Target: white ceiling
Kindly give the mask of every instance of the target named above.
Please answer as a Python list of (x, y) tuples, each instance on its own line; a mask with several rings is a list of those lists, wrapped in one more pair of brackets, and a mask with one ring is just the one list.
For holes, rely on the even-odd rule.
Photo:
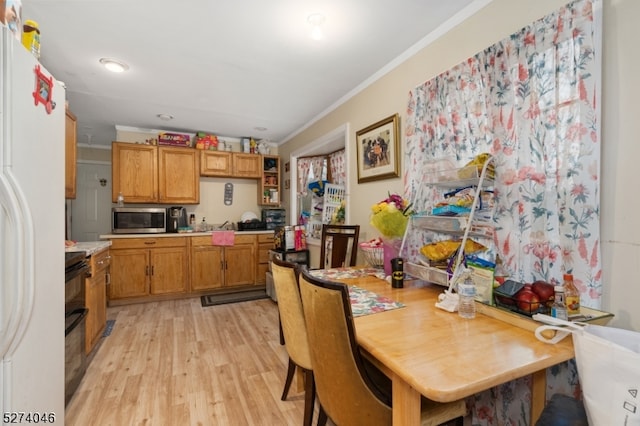
[[(285, 141), (357, 91), (362, 84), (373, 79), (451, 18), (458, 19), (488, 0), (328, 0), (322, 1), (268, 0), (23, 0), (23, 20), (32, 19), (39, 23), (41, 31), (41, 62), (58, 79), (66, 84), (70, 108), (78, 118), (78, 143), (108, 146), (115, 137), (115, 125), (163, 130), (206, 131), (223, 136), (249, 136), (278, 143)], [(308, 35), (307, 15), (318, 11), (326, 16), (324, 41), (314, 41)], [(131, 69), (121, 74), (108, 73), (97, 61), (103, 57), (118, 58), (128, 63)], [(171, 122), (160, 121), (156, 114), (169, 114), (175, 117)]]

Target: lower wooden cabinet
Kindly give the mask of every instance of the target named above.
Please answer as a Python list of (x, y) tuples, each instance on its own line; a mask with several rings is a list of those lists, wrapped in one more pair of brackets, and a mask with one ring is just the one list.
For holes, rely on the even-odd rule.
[(188, 289), (189, 277), (187, 239), (182, 237), (149, 238), (113, 239), (111, 249), (111, 283), (109, 287), (109, 301), (113, 300), (179, 293), (185, 293)]
[(111, 253), (110, 282), (107, 293), (110, 304), (122, 304), (193, 296), (212, 291), (234, 290), (241, 287), (264, 286), (269, 259), (269, 250), (273, 248), (273, 232), (256, 234), (236, 234), (233, 246), (213, 246), (211, 235), (152, 237), (112, 238)]
[(256, 265), (256, 235), (235, 235), (234, 246), (212, 246), (211, 241), (211, 236), (199, 236), (191, 237), (191, 291), (213, 290), (237, 286), (252, 285), (256, 284), (256, 269), (246, 265)]
[(268, 234), (257, 234), (258, 244), (257, 264), (256, 275), (256, 283), (261, 284), (266, 284), (266, 274), (269, 269), (269, 251), (274, 248), (274, 236), (273, 232)]
[(110, 251), (108, 248), (99, 252), (92, 254), (90, 261), (91, 276), (85, 280), (85, 290), (86, 304), (88, 311), (85, 327), (86, 332), (85, 337), (85, 352), (88, 354), (92, 351), (100, 338), (106, 326), (106, 293), (110, 275)]

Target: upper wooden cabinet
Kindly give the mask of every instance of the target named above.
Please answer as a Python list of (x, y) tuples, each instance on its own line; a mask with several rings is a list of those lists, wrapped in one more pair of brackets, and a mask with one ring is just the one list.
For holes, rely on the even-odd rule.
[(163, 203), (187, 204), (194, 203), (199, 203), (199, 157), (196, 149), (165, 147), (158, 147), (158, 175), (159, 195), (158, 202)]
[(116, 202), (119, 192), (123, 194), (125, 203), (168, 203), (192, 204), (199, 203), (199, 157), (195, 149), (145, 145), (128, 143), (112, 142), (112, 201)]
[(276, 207), (280, 205), (281, 190), (280, 179), (280, 160), (278, 156), (272, 155), (261, 156), (260, 182), (258, 186), (258, 205)]
[(260, 161), (261, 155), (234, 152), (218, 151), (207, 151), (203, 150), (200, 154), (200, 176), (221, 177), (250, 178), (255, 179), (260, 177)]
[(67, 108), (66, 112), (65, 127), (65, 199), (76, 199), (77, 179), (76, 181), (77, 171), (76, 165), (77, 161), (77, 130), (76, 117)]
[(262, 156), (257, 154), (233, 153), (233, 174), (235, 177), (256, 178), (260, 177), (261, 166), (260, 164)]
[(233, 176), (233, 156), (232, 152), (200, 150), (200, 176), (224, 177)]

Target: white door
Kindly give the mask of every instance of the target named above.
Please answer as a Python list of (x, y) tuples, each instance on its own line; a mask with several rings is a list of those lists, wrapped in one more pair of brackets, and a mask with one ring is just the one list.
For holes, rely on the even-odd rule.
[(71, 236), (74, 241), (98, 241), (100, 235), (111, 233), (111, 220), (110, 216), (112, 204), (111, 199), (111, 164), (104, 164), (77, 163), (77, 198), (71, 202)]

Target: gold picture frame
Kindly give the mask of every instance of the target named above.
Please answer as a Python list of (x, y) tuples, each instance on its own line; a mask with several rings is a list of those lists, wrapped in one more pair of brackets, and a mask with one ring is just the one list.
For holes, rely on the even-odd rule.
[(371, 125), (361, 130), (356, 133), (358, 183), (399, 177), (399, 157), (400, 153), (399, 132), (399, 118), (398, 114), (394, 114)]

